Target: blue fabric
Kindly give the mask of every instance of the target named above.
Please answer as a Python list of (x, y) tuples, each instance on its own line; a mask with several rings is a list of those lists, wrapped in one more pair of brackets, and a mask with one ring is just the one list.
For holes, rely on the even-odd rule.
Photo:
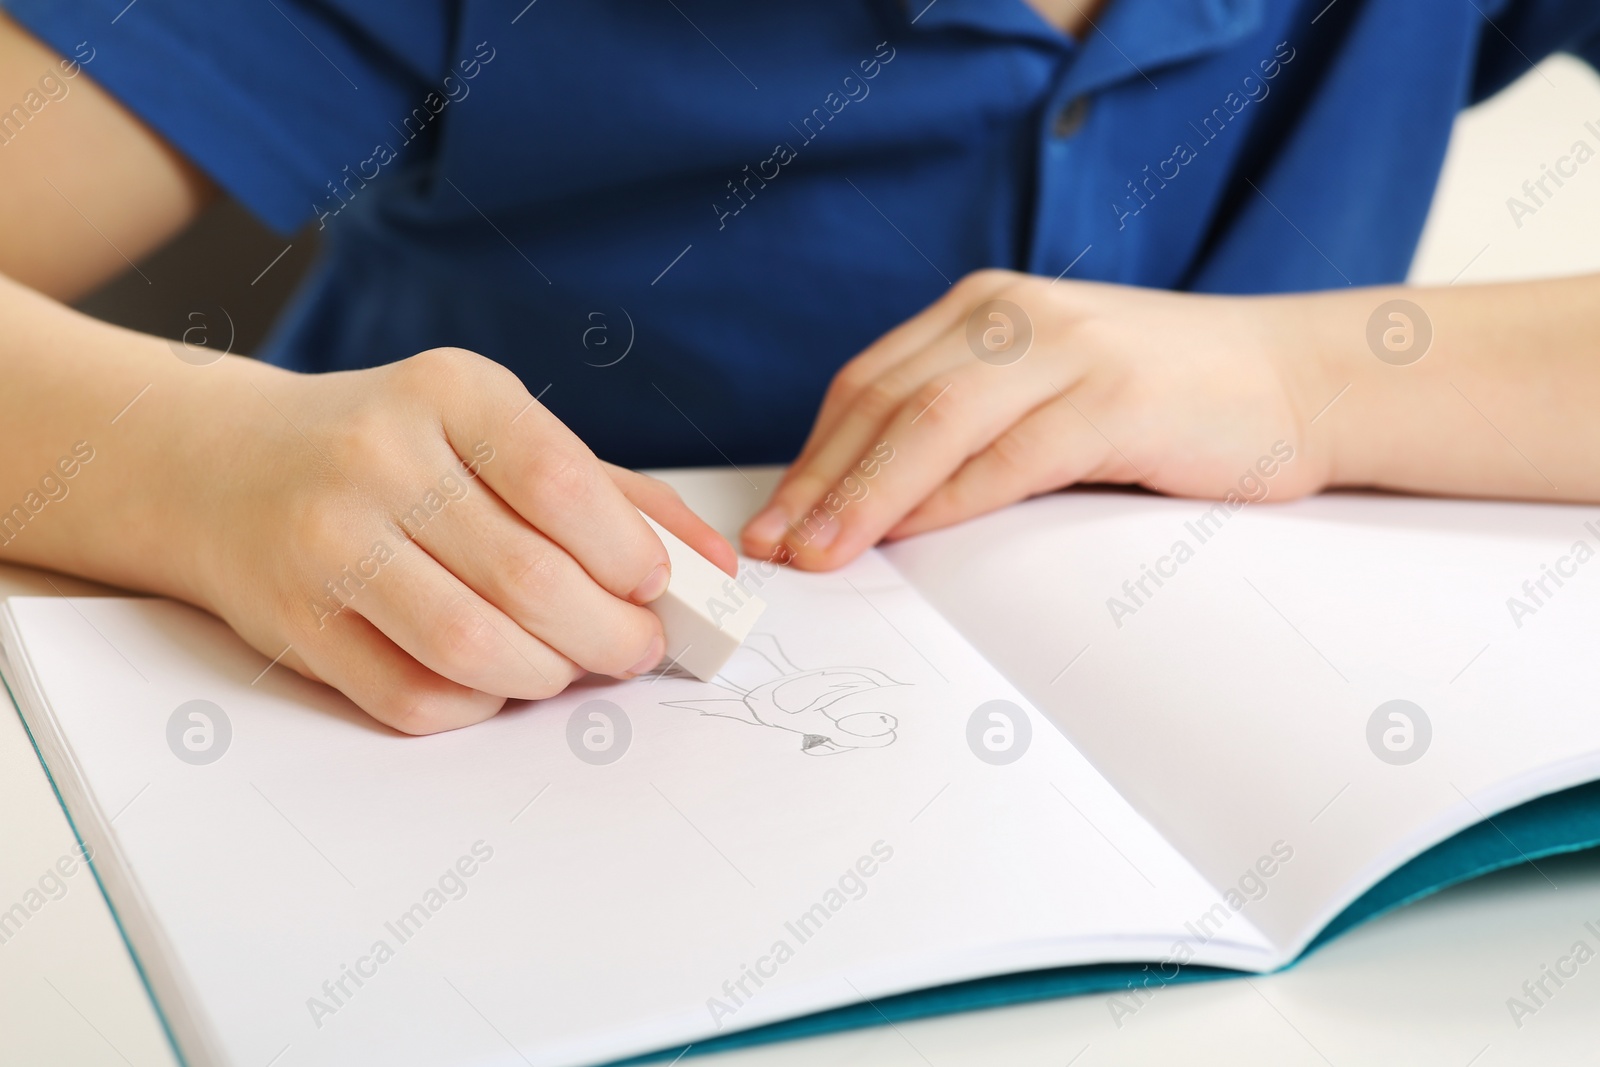
[[(310, 221), (328, 240), (319, 269), (264, 355), (296, 369), (371, 367), (438, 344), (469, 347), (508, 365), (604, 457), (633, 466), (785, 461), (797, 451), (829, 379), (845, 360), (973, 269), (995, 266), (1091, 279), (1210, 292), (1288, 291), (1399, 281), (1409, 266), (1457, 109), (1503, 85), (1553, 49), (1600, 55), (1600, 4), (1576, 0), (1112, 0), (1080, 47), (1018, 0), (858, 0), (763, 6), (742, 1), (288, 0), (219, 5), (186, 0), (0, 0), (22, 22), (64, 53), (87, 39), (97, 54), (87, 70), (239, 199), (284, 233)], [(1080, 97), (1077, 122), (1056, 121)]]
[[(1600, 846), (1600, 781), (1538, 798), (1475, 825), (1438, 844), (1395, 871), (1351, 904), (1319, 934), (1300, 959), (1354, 926), (1457, 883), (1497, 870), (1553, 855)], [(1173, 967), (1171, 974), (1159, 965), (1109, 964), (1048, 969), (1007, 975), (917, 991), (819, 1013), (701, 1042), (689, 1048), (688, 1057), (736, 1048), (960, 1011), (1004, 1006), (1060, 996), (1095, 993), (1151, 993), (1170, 985), (1238, 976), (1242, 972), (1202, 966)], [(681, 1048), (622, 1061), (616, 1067), (673, 1060), (683, 1055)]]

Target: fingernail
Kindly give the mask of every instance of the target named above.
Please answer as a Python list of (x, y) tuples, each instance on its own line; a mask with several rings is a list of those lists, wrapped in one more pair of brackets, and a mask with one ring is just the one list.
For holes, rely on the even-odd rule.
[(809, 546), (818, 551), (826, 550), (836, 539), (840, 531), (841, 524), (835, 517), (829, 516), (809, 542)]
[(639, 584), (631, 594), (631, 598), (635, 603), (642, 604), (649, 603), (664, 593), (669, 583), (670, 573), (667, 565), (663, 564), (653, 569), (643, 582)]
[(776, 542), (784, 533), (787, 523), (786, 515), (776, 506), (768, 506), (745, 525), (744, 536), (749, 540), (764, 545)]
[(654, 668), (660, 661), (664, 652), (664, 639), (660, 634), (653, 639), (645, 656), (626, 672), (631, 676), (640, 675)]

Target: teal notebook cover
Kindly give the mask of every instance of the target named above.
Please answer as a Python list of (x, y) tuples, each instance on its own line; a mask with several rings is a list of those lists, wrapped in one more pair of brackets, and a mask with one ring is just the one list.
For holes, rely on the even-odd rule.
[[(1295, 962), (1356, 925), (1456, 884), (1496, 870), (1559, 854), (1600, 846), (1600, 782), (1593, 782), (1532, 800), (1470, 827), (1432, 847), (1400, 867), (1355, 900), (1320, 933)], [(1244, 972), (1194, 965), (1178, 968), (1170, 977), (1145, 964), (1121, 963), (1057, 968), (1003, 975), (911, 992), (813, 1014), (689, 1045), (686, 1057), (959, 1011), (997, 1007), (1069, 995), (1153, 989), (1173, 984), (1242, 976)], [(685, 1056), (683, 1047), (618, 1062), (614, 1067), (655, 1062)]]

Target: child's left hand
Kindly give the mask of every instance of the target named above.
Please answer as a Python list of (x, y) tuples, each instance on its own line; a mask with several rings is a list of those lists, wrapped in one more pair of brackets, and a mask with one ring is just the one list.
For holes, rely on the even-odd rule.
[(1164, 493), (1221, 498), (1268, 457), (1273, 499), (1311, 494), (1329, 483), (1332, 457), (1309, 440), (1310, 422), (1338, 388), (1314, 357), (1304, 298), (1201, 296), (1094, 283), (1060, 282), (1000, 270), (969, 274), (933, 306), (883, 337), (843, 367), (830, 386), (809, 440), (765, 509), (742, 532), (745, 553), (766, 558), (775, 553), (811, 570), (840, 566), (877, 542), (945, 526), (1019, 500), (1080, 482), (1136, 483)]

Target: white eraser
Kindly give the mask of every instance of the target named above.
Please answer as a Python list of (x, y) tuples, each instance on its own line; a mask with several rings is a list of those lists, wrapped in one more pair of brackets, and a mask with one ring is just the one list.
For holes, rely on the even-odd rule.
[(711, 681), (748, 636), (767, 605), (759, 598), (744, 591), (724, 572), (648, 516), (644, 516), (669, 553), (671, 576), (667, 591), (647, 606), (662, 620), (665, 642), (665, 663), (677, 664), (702, 681)]

